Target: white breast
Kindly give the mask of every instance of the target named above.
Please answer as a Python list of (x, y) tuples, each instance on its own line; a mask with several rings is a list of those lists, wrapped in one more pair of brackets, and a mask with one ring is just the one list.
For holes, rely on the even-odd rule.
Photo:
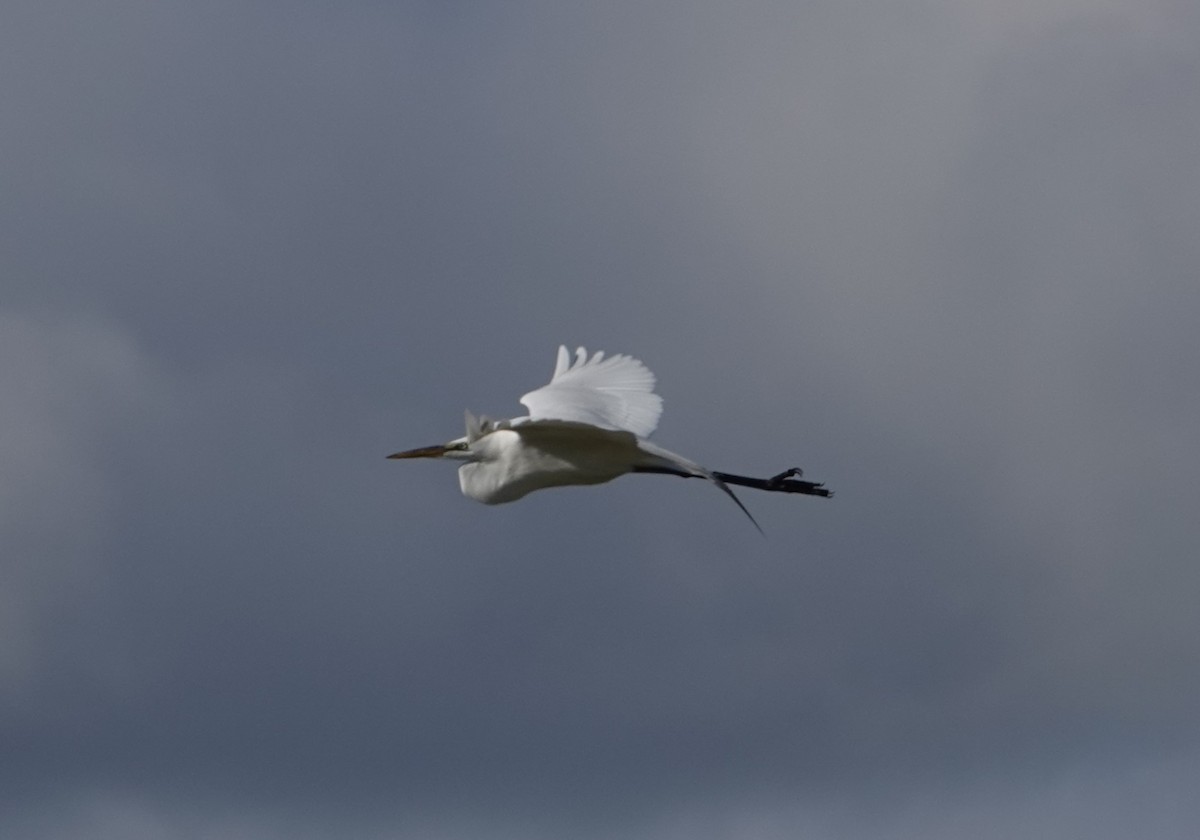
[(639, 458), (637, 439), (632, 433), (606, 430), (583, 424), (543, 420), (493, 432), (472, 443), (472, 451), (478, 458), (459, 467), (460, 486), (464, 495), (486, 504), (497, 504), (517, 500), (537, 489), (559, 486), (596, 484), (609, 481), (630, 471)]

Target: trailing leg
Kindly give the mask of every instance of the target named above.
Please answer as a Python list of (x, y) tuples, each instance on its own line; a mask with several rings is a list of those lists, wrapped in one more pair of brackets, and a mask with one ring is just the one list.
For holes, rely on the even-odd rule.
[(761, 479), (718, 472), (714, 471), (714, 475), (728, 484), (749, 487), (766, 491), (777, 492), (797, 493), (827, 498), (833, 497), (833, 491), (825, 488), (823, 484), (804, 480), (798, 478), (803, 472), (798, 468), (791, 468), (769, 479)]

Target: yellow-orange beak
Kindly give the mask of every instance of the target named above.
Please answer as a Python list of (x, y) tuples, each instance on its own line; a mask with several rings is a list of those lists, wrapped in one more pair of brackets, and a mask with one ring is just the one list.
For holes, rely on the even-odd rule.
[(433, 458), (444, 457), (446, 450), (446, 445), (436, 445), (399, 452), (386, 456), (389, 459)]

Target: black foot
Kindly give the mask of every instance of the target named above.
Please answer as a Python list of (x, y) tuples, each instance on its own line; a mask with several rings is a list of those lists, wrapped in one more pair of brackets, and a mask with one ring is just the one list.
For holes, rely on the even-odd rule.
[(799, 468), (791, 468), (765, 481), (764, 490), (801, 493), (829, 498), (833, 495), (832, 491), (825, 489), (823, 483), (804, 481), (799, 478), (804, 472)]
[(800, 468), (791, 468), (767, 480), (768, 489), (781, 489), (784, 482), (788, 479), (801, 477), (804, 471)]
[(829, 498), (833, 495), (832, 491), (826, 489), (822, 483), (815, 483), (796, 478), (803, 474), (799, 468), (792, 468), (768, 479), (755, 478), (719, 472), (713, 472), (714, 477), (729, 484), (776, 492), (798, 493)]

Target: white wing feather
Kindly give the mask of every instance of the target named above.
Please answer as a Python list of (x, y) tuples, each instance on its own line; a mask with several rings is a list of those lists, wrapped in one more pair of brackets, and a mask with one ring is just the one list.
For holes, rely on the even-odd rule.
[(554, 373), (550, 383), (521, 397), (519, 401), (529, 409), (531, 420), (562, 420), (586, 423), (606, 429), (629, 431), (642, 438), (648, 437), (657, 426), (662, 410), (662, 398), (653, 392), (656, 380), (652, 372), (636, 359), (626, 355), (614, 355), (606, 359), (603, 352), (597, 352), (589, 358), (585, 348), (577, 348), (574, 362), (565, 346), (560, 346)]

